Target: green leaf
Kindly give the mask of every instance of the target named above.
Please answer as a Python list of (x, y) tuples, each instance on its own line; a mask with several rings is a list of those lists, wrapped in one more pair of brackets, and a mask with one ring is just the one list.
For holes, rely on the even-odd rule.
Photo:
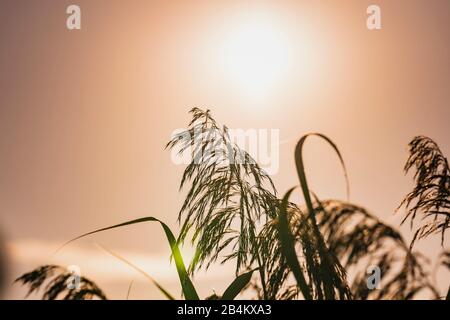
[(237, 277), (228, 287), (223, 294), (221, 300), (234, 300), (234, 299), (250, 281), (254, 271), (258, 270), (260, 268), (257, 268), (242, 274)]
[(346, 282), (346, 281), (342, 276), (337, 273), (338, 269), (342, 269), (338, 260), (328, 249), (316, 222), (315, 212), (308, 187), (302, 153), (304, 144), (307, 138), (311, 136), (316, 136), (321, 138), (324, 140), (331, 146), (338, 156), (343, 169), (346, 183), (347, 200), (349, 197), (349, 186), (347, 172), (343, 158), (335, 143), (325, 135), (318, 133), (311, 133), (303, 136), (297, 143), (295, 151), (295, 160), (301, 187), (307, 208), (309, 217), (312, 225), (313, 231), (318, 242), (318, 252), (321, 258), (321, 275), (320, 275), (326, 299), (335, 299), (335, 287), (344, 296), (350, 296), (350, 291)]
[(186, 269), (180, 250), (178, 246), (175, 238), (171, 230), (166, 224), (159, 220), (153, 217), (144, 217), (141, 218), (122, 223), (108, 227), (95, 230), (82, 235), (75, 238), (67, 242), (62, 246), (64, 246), (83, 237), (104, 231), (125, 226), (145, 222), (159, 222), (164, 230), (166, 236), (171, 248), (172, 254), (174, 258), (177, 270), (182, 288), (184, 296), (187, 300), (199, 300), (199, 297), (194, 286), (187, 273)]
[[(123, 257), (116, 253), (102, 246), (98, 245), (99, 247), (116, 258), (129, 266), (134, 269), (145, 277), (156, 286), (165, 297), (169, 300), (175, 300), (175, 298), (165, 289), (152, 277), (146, 272)], [(132, 283), (131, 285), (130, 283), (130, 289), (131, 287)]]
[(312, 296), (311, 291), (309, 287), (306, 282), (302, 269), (300, 265), (296, 254), (295, 245), (295, 239), (290, 230), (287, 215), (288, 198), (295, 188), (291, 188), (285, 195), (282, 201), (279, 215), (278, 232), (279, 237), (281, 244), (282, 249), (285, 256), (288, 264), (296, 280), (303, 295), (306, 300), (312, 300)]
[(347, 198), (349, 198), (349, 187), (347, 171), (345, 165), (343, 158), (339, 150), (334, 142), (326, 136), (322, 134), (318, 133), (310, 133), (303, 136), (298, 142), (296, 146), (295, 153), (295, 161), (300, 182), (301, 187), (309, 213), (315, 223), (314, 212), (309, 189), (307, 182), (302, 152), (304, 144), (307, 138), (311, 136), (316, 136), (321, 138), (328, 142), (334, 150), (338, 156), (343, 169), (346, 182), (346, 188)]

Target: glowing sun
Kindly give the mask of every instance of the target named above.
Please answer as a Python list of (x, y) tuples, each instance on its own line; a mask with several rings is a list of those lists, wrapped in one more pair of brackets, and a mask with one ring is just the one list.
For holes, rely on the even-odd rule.
[(269, 21), (262, 19), (254, 19), (239, 25), (231, 31), (225, 39), (222, 54), (222, 65), (230, 80), (235, 83), (253, 97), (262, 97), (276, 85), (279, 84), (280, 80), (288, 69), (290, 60), (290, 52), (288, 42), (284, 33), (279, 28)]

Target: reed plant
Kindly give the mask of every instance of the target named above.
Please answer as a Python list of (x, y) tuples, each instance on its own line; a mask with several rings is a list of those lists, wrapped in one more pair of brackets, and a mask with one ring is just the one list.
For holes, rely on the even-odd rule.
[[(443, 247), (450, 216), (450, 174), (448, 162), (435, 142), (426, 137), (415, 137), (410, 144), (409, 157), (405, 166), (406, 173), (414, 169), (415, 186), (400, 205), (405, 208), (404, 222), (409, 220), (413, 229), (420, 215), (423, 223), (416, 227), (412, 244), (407, 244), (397, 229), (384, 223), (366, 209), (347, 201), (318, 199), (309, 188), (303, 158), (303, 146), (310, 137), (318, 137), (332, 148), (339, 158), (346, 178), (347, 174), (343, 158), (336, 144), (327, 136), (317, 133), (307, 134), (300, 138), (294, 153), (300, 189), (293, 188), (280, 197), (271, 178), (246, 151), (238, 147), (230, 138), (228, 127), (218, 124), (209, 111), (195, 108), (190, 111), (192, 118), (186, 130), (177, 134), (167, 143), (166, 148), (190, 154), (191, 161), (186, 167), (179, 186), (187, 192), (178, 217), (180, 229), (177, 235), (162, 221), (154, 217), (144, 217), (88, 232), (70, 241), (112, 229), (140, 223), (159, 223), (167, 239), (178, 275), (183, 298), (191, 300), (201, 299), (191, 277), (201, 269), (208, 270), (213, 263), (233, 264), (236, 278), (221, 295), (213, 294), (205, 299), (234, 299), (244, 290), (252, 293), (255, 299), (304, 299), (308, 300), (359, 299), (412, 299), (424, 291), (433, 299), (443, 298), (432, 282), (427, 261), (421, 254), (413, 250), (414, 242), (440, 232)], [(68, 276), (64, 269), (56, 266), (43, 266), (19, 277), (16, 281), (29, 286), (29, 294), (44, 286), (42, 299), (106, 299), (105, 294), (90, 280), (82, 278), (80, 290), (70, 290), (64, 284)], [(370, 266), (377, 266), (381, 271), (382, 276), (378, 291), (369, 289), (367, 282), (367, 271)], [(179, 248), (187, 242), (195, 248), (195, 256), (187, 266), (184, 261)], [(303, 196), (303, 203), (297, 204), (289, 201), (290, 195), (298, 189)], [(152, 280), (164, 298), (175, 299), (160, 284)], [(441, 263), (448, 268), (450, 252), (443, 250)]]

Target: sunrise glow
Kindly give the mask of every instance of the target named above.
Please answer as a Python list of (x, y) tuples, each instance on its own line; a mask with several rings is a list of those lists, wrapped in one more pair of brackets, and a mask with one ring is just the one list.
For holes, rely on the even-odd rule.
[(287, 37), (281, 28), (269, 19), (255, 18), (243, 22), (233, 29), (224, 40), (224, 44), (222, 54), (222, 63), (223, 69), (229, 81), (236, 84), (244, 93), (249, 95), (254, 98), (263, 97), (276, 86), (287, 72), (291, 58), (289, 44)]

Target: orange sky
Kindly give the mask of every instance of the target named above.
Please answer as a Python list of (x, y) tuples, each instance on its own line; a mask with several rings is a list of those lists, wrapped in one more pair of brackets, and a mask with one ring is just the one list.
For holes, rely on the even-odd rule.
[[(133, 292), (132, 298), (159, 298), (159, 293), (135, 274), (118, 271), (116, 280), (105, 276), (118, 263), (92, 244), (93, 239), (83, 240), (70, 246), (65, 256), (52, 256), (53, 250), (67, 239), (93, 229), (145, 215), (157, 216), (175, 228), (183, 193), (177, 193), (183, 167), (174, 165), (164, 147), (174, 129), (184, 127), (190, 119), (186, 112), (194, 106), (210, 108), (218, 121), (232, 128), (280, 128), (280, 170), (273, 178), (281, 194), (298, 183), (293, 160), (295, 138), (309, 131), (324, 132), (337, 143), (343, 154), (349, 171), (352, 201), (365, 206), (384, 220), (397, 225), (401, 219), (393, 212), (412, 185), (411, 177), (405, 177), (402, 170), (406, 157), (407, 143), (417, 134), (428, 135), (437, 141), (445, 154), (450, 155), (449, 125), (450, 113), (450, 2), (446, 0), (424, 1), (147, 1), (10, 1), (0, 3), (0, 224), (10, 247), (11, 278), (41, 263), (52, 261), (80, 265), (86, 274), (99, 281), (111, 298), (123, 298), (132, 279), (140, 280)], [(284, 71), (258, 92), (258, 97), (248, 92), (246, 85), (225, 70), (223, 65), (225, 42), (255, 17), (283, 37), (287, 52)], [(168, 247), (158, 226), (142, 225), (97, 236), (94, 241), (143, 262), (156, 279), (164, 267), (154, 267), (168, 261)], [(322, 198), (344, 198), (345, 187), (337, 160), (329, 148), (312, 139), (306, 147), (306, 161), (311, 187)], [(200, 278), (203, 296), (221, 288), (232, 279), (232, 269)], [(69, 32), (65, 25), (67, 5), (77, 2), (82, 11), (82, 30)], [(382, 31), (369, 31), (366, 27), (366, 7), (374, 2), (382, 9)], [(438, 241), (431, 240), (417, 246), (433, 258), (440, 250)], [(175, 270), (162, 280), (175, 294), (178, 290)], [(6, 297), (22, 298), (24, 292), (14, 287)], [(412, 234), (406, 228), (401, 228), (408, 240)]]

